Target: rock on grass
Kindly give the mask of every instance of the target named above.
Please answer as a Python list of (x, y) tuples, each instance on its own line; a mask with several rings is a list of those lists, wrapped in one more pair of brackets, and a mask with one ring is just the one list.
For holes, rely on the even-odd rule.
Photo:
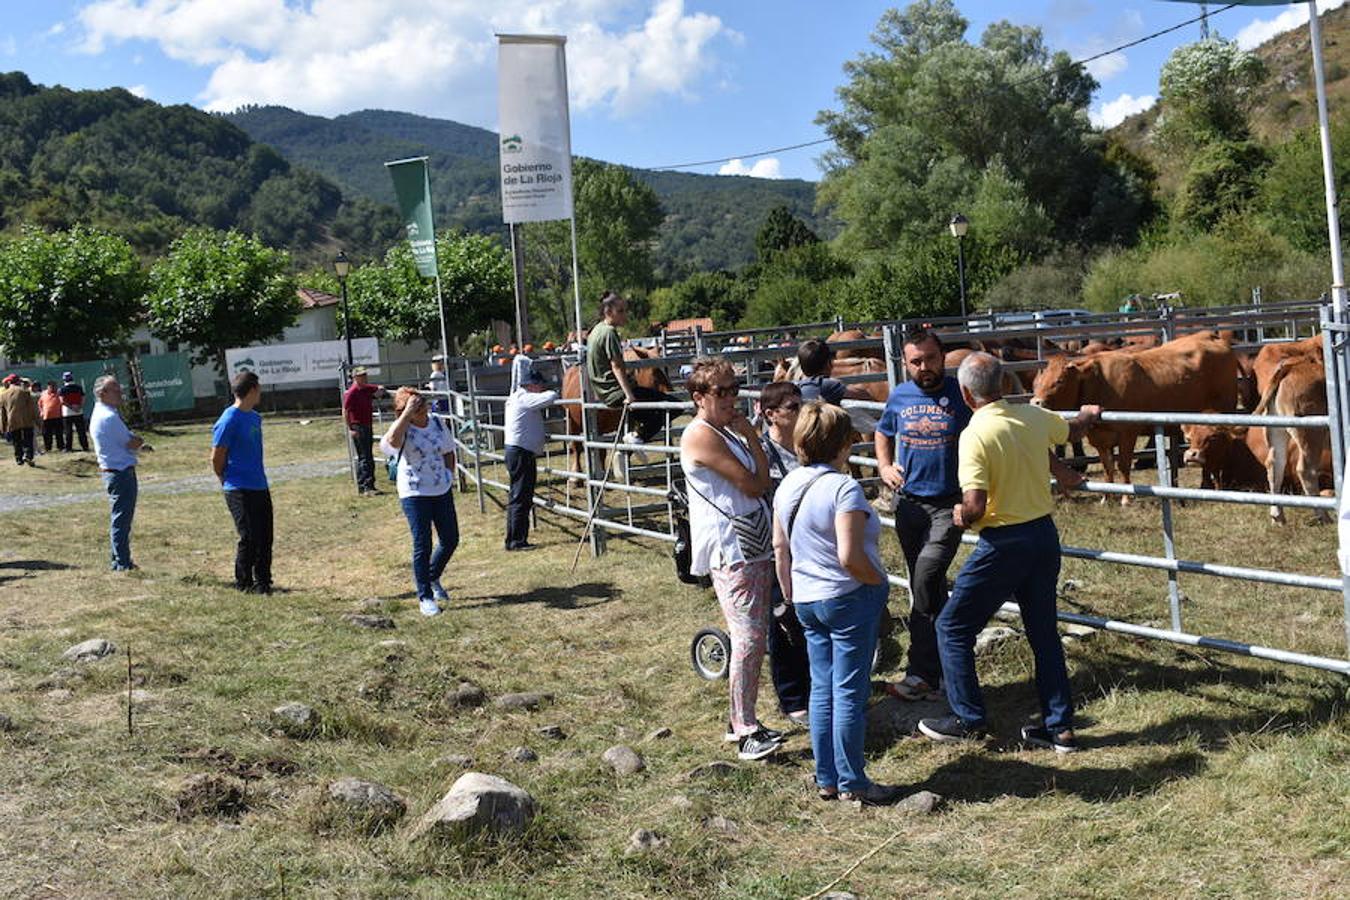
[(740, 767), (732, 763), (718, 760), (701, 765), (691, 770), (685, 775), (688, 780), (699, 780), (719, 778), (733, 775), (739, 771)]
[(358, 627), (376, 630), (391, 630), (395, 628), (394, 620), (389, 616), (352, 613), (342, 616), (347, 622)]
[(385, 785), (349, 777), (345, 777), (330, 783), (325, 790), (324, 799), (329, 809), (362, 830), (373, 833), (393, 825), (405, 815), (407, 807), (405, 801)]
[(893, 808), (898, 812), (921, 815), (933, 814), (939, 810), (943, 802), (943, 797), (933, 792), (924, 790), (910, 795), (896, 803)]
[(236, 818), (247, 808), (243, 784), (237, 780), (217, 774), (193, 774), (184, 779), (175, 796), (175, 814), (180, 821), (202, 816)]
[(79, 643), (68, 648), (62, 655), (63, 659), (79, 662), (93, 662), (104, 658), (116, 652), (116, 645), (106, 639), (96, 638)]
[(532, 692), (502, 694), (496, 699), (495, 704), (499, 709), (515, 709), (534, 710), (552, 700), (552, 695)]
[(454, 840), (479, 832), (502, 834), (523, 831), (538, 813), (538, 804), (529, 793), (502, 778), (480, 772), (465, 772), (452, 786), (445, 796), (422, 816), (410, 831), (408, 839), (413, 840), (432, 835)]
[(463, 707), (475, 707), (483, 705), (487, 699), (486, 693), (481, 687), (470, 682), (465, 681), (460, 683), (448, 696), (448, 701), (452, 706)]
[(631, 748), (623, 745), (615, 745), (606, 750), (601, 759), (619, 776), (628, 776), (636, 774), (646, 768), (644, 758)]
[(271, 722), (279, 730), (288, 736), (299, 738), (308, 737), (317, 732), (321, 719), (320, 715), (314, 708), (302, 703), (290, 702), (274, 708), (271, 713)]
[(632, 834), (624, 851), (624, 856), (630, 856), (646, 854), (658, 850), (667, 845), (667, 839), (656, 832), (646, 829), (638, 829)]

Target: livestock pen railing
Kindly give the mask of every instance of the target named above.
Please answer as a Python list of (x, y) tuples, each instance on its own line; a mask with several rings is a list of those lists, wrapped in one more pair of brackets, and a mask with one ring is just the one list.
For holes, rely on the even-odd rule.
[[(1326, 428), (1330, 431), (1337, 496), (1342, 492), (1347, 367), (1339, 358), (1345, 354), (1346, 329), (1310, 304), (1270, 305), (1209, 311), (1200, 314), (1104, 317), (1104, 322), (989, 332), (943, 332), (944, 320), (925, 321), (951, 342), (982, 335), (1003, 339), (1019, 335), (1056, 340), (1081, 336), (1086, 326), (1100, 329), (1091, 333), (1151, 333), (1165, 339), (1187, 331), (1234, 326), (1264, 338), (1291, 339), (1322, 326), (1328, 361), (1329, 415), (1289, 418), (1183, 413), (1105, 413), (1105, 422), (1149, 426), (1154, 434), (1158, 484), (1130, 485), (1088, 481), (1081, 490), (1104, 497), (1124, 495), (1156, 499), (1160, 513), (1161, 555), (1065, 545), (1064, 557), (1091, 563), (1165, 572), (1167, 587), (1168, 628), (1070, 611), (1060, 612), (1060, 621), (1146, 638), (1225, 651), (1263, 659), (1350, 674), (1350, 660), (1187, 632), (1178, 577), (1200, 576), (1341, 594), (1346, 643), (1350, 646), (1350, 595), (1344, 578), (1178, 558), (1175, 547), (1173, 502), (1180, 501), (1246, 505), (1277, 505), (1326, 512), (1338, 507), (1333, 498), (1179, 488), (1168, 451), (1170, 429), (1179, 424), (1242, 425), (1253, 427)], [(539, 464), (541, 479), (535, 507), (583, 521), (595, 510), (590, 539), (593, 554), (603, 553), (607, 537), (617, 536), (673, 543), (676, 539), (673, 494), (683, 483), (678, 467), (680, 419), (693, 411), (687, 400), (633, 404), (633, 408), (662, 410), (666, 417), (663, 442), (632, 446), (600, 433), (596, 420), (605, 407), (599, 403), (559, 400), (553, 415), (570, 406), (582, 413), (580, 434), (553, 433)], [(504, 418), (501, 411), (509, 389), (502, 381), (503, 368), (466, 366), (452, 374), (451, 412), (445, 416), (457, 436), (461, 490), (475, 489), (480, 511), (486, 509), (487, 490), (509, 490), (502, 475)], [(743, 401), (751, 402), (769, 370), (764, 365), (791, 353), (795, 346), (748, 344), (728, 346), (722, 354), (744, 375)], [(881, 337), (836, 344), (836, 349), (881, 349), (886, 371), (853, 380), (885, 381), (892, 386), (905, 378), (899, 350), (907, 323), (883, 323)], [(673, 374), (700, 352), (722, 351), (724, 334), (699, 335), (695, 352), (633, 362), (635, 368), (656, 367)], [(625, 468), (617, 479), (606, 474), (601, 455), (614, 451), (647, 453), (655, 460)], [(851, 462), (876, 470), (867, 444), (856, 446)], [(875, 415), (883, 404), (849, 400), (849, 410)], [(807, 325), (757, 331), (766, 334), (805, 330)], [(575, 447), (580, 464), (565, 461), (565, 450)], [(906, 578), (892, 572), (888, 577), (896, 586), (907, 587)], [(557, 358), (543, 362), (561, 369), (567, 361)], [(833, 329), (847, 322), (821, 323)], [(484, 391), (485, 379), (497, 384)], [(1039, 359), (1022, 362), (1037, 367)]]

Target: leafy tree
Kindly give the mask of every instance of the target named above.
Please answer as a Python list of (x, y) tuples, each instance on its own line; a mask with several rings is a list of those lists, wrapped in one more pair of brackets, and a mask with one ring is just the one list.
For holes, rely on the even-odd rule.
[(288, 253), (265, 246), (259, 239), (233, 231), (221, 232), (195, 227), (173, 242), (168, 255), (156, 263), (151, 270), (151, 289), (147, 297), (151, 330), (163, 340), (192, 347), (194, 365), (213, 360), (224, 374), (224, 350), (280, 338), (285, 328), (294, 324), (301, 309)]
[(777, 252), (808, 244), (819, 242), (819, 237), (800, 219), (796, 217), (786, 205), (780, 205), (772, 208), (755, 238), (756, 256), (762, 262), (766, 262)]
[(66, 360), (102, 356), (134, 327), (144, 286), (144, 273), (132, 248), (124, 239), (78, 225), (69, 231), (50, 234), (26, 227), (19, 237), (0, 244), (0, 343), (12, 357), (44, 356)]
[[(399, 242), (387, 252), (382, 262), (371, 263), (354, 269), (347, 280), (354, 334), (370, 334), (403, 343), (419, 339), (431, 347), (440, 345), (440, 317), (435, 280), (420, 276), (406, 242)], [(510, 255), (495, 238), (479, 235), (442, 235), (437, 237), (437, 256), (448, 332), (462, 337), (496, 319), (509, 319), (512, 313), (513, 283)]]
[(1249, 136), (1248, 115), (1255, 90), (1266, 78), (1266, 68), (1260, 57), (1239, 48), (1236, 42), (1214, 37), (1180, 47), (1174, 51), (1162, 68), (1160, 79), (1162, 118), (1158, 136), (1161, 144), (1175, 152), (1188, 153), (1214, 141), (1244, 141)]
[[(1105, 229), (1095, 216), (1110, 206), (1117, 228), (1132, 234), (1146, 210), (1146, 200), (1104, 156), (1102, 139), (1092, 129), (1085, 114), (1097, 82), (1063, 52), (1050, 52), (1037, 29), (997, 22), (987, 28), (977, 46), (964, 40), (968, 24), (950, 0), (921, 0), (903, 9), (884, 13), (872, 37), (875, 48), (846, 65), (847, 83), (839, 89), (840, 110), (822, 112), (818, 118), (837, 145), (826, 157), (826, 173), (819, 200), (847, 222), (842, 237), (846, 247), (861, 251), (890, 251), (913, 242), (922, 243), (941, 233), (952, 213), (976, 203), (986, 171), (999, 168), (1003, 187), (1019, 186), (1030, 206), (1040, 206), (1056, 240), (1076, 241)], [(1102, 203), (1103, 195), (1115, 195), (1112, 204)]]
[[(1328, 245), (1327, 222), (1319, 131), (1315, 126), (1301, 130), (1294, 138), (1272, 150), (1272, 160), (1259, 187), (1258, 207), (1273, 231), (1288, 238), (1294, 246), (1305, 251), (1326, 254)], [(1333, 125), (1332, 134), (1333, 145), (1339, 148), (1350, 146), (1350, 120), (1341, 120)], [(1337, 185), (1350, 185), (1350, 157), (1342, 152), (1335, 155)], [(1346, 218), (1342, 215), (1342, 234), (1349, 234)]]
[(671, 287), (659, 289), (652, 294), (651, 315), (654, 322), (666, 322), (677, 319), (710, 317), (717, 328), (730, 328), (740, 321), (745, 311), (745, 297), (736, 290), (737, 280), (736, 275), (723, 271), (697, 273)]
[(1249, 205), (1258, 192), (1263, 171), (1269, 162), (1269, 154), (1259, 145), (1250, 141), (1217, 141), (1202, 148), (1195, 155), (1185, 175), (1175, 203), (1173, 218), (1175, 225), (1197, 231), (1210, 230), (1227, 216), (1241, 212)]

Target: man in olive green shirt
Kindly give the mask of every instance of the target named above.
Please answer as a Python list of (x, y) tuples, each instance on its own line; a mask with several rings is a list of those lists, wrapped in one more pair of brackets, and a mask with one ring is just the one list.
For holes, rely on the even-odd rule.
[[(612, 292), (606, 292), (600, 301), (602, 320), (592, 328), (587, 340), (586, 366), (592, 392), (599, 401), (612, 408), (622, 408), (625, 403), (666, 401), (666, 396), (655, 389), (638, 385), (626, 370), (618, 328), (627, 323), (627, 304), (625, 299)], [(638, 444), (648, 442), (664, 425), (665, 417), (663, 411), (630, 409), (627, 415), (629, 430), (623, 437), (623, 443)]]

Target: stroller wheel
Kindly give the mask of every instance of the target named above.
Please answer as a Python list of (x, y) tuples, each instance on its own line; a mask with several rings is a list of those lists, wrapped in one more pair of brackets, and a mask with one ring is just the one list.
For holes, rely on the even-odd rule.
[(729, 635), (717, 628), (709, 627), (698, 632), (691, 643), (690, 652), (692, 665), (695, 671), (702, 679), (713, 681), (728, 677), (731, 648)]

